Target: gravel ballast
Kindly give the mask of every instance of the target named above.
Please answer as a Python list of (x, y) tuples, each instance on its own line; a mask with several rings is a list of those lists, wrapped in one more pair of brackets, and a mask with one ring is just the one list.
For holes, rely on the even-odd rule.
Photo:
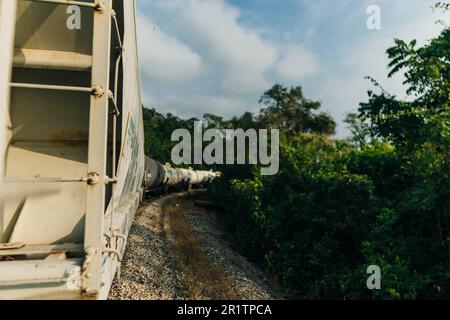
[[(111, 289), (109, 299), (116, 300), (170, 300), (193, 299), (232, 299), (255, 300), (277, 298), (271, 289), (270, 283), (262, 272), (243, 257), (231, 249), (227, 242), (223, 240), (223, 233), (217, 225), (215, 213), (207, 209), (194, 207), (194, 200), (184, 194), (176, 194), (148, 201), (139, 208), (129, 234), (126, 250), (122, 264), (120, 281), (115, 280)], [(198, 273), (199, 268), (215, 274)], [(182, 233), (187, 234), (189, 238), (178, 235)], [(180, 220), (183, 224), (180, 228)]]

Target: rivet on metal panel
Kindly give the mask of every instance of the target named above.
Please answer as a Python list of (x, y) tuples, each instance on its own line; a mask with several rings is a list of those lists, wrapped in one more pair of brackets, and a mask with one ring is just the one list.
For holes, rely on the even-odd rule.
[(106, 7), (105, 8), (105, 4), (101, 1), (97, 1), (96, 4), (95, 10), (99, 13), (103, 13), (104, 12)]
[(89, 173), (87, 179), (86, 179), (87, 181), (86, 182), (90, 185), (94, 185), (98, 183), (99, 181), (99, 174), (94, 172), (90, 172), (92, 173)]
[(84, 296), (90, 298), (88, 297), (92, 297), (94, 298), (98, 295), (98, 291), (94, 289), (92, 289), (88, 288), (84, 290)]
[(91, 247), (85, 249), (85, 254), (86, 256), (84, 264), (87, 265), (91, 261), (93, 254), (94, 256), (97, 252), (97, 250), (95, 248)]
[[(95, 248), (91, 247), (85, 249), (85, 259), (82, 266), (81, 278), (83, 278), (88, 279), (92, 277), (92, 274), (88, 271), (89, 267), (89, 265), (91, 262), (93, 257), (97, 252), (97, 250)], [(87, 292), (90, 290), (88, 289), (84, 291)]]
[(91, 91), (91, 93), (93, 96), (98, 98), (103, 96), (105, 92), (104, 91), (102, 87), (103, 86), (94, 86)]

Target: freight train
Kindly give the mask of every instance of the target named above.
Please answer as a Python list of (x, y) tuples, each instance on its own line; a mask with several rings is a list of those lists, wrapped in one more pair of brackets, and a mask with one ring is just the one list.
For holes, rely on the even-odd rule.
[(220, 176), (219, 172), (200, 170), (194, 170), (191, 168), (186, 169), (184, 168), (174, 168), (169, 164), (162, 165), (161, 163), (146, 156), (145, 159), (145, 171), (144, 182), (145, 192), (152, 193), (157, 193), (161, 191), (167, 193), (170, 188), (174, 189), (190, 191), (192, 187), (202, 186), (210, 182), (214, 179)]
[[(136, 28), (136, 9), (134, 0), (0, 0), (0, 299), (106, 299), (124, 253), (129, 230), (135, 213), (147, 189), (176, 187), (187, 188), (192, 185), (200, 185), (214, 178), (218, 173), (173, 168), (145, 157)], [(80, 25), (69, 27), (68, 19), (75, 19), (79, 13)]]

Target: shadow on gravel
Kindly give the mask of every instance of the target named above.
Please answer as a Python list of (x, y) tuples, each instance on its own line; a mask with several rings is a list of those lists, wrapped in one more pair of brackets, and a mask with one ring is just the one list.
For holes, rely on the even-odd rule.
[(120, 281), (115, 278), (110, 294), (109, 299), (114, 300), (170, 300), (185, 299), (189, 297), (185, 295), (186, 290), (181, 279), (177, 273), (167, 242), (163, 234), (165, 232), (160, 227), (160, 223), (161, 209), (164, 205), (164, 199), (159, 199), (142, 204), (137, 213), (129, 234), (127, 246), (122, 265), (122, 273)]
[(171, 253), (176, 267), (187, 289), (187, 295), (192, 299), (236, 300), (242, 298), (236, 293), (235, 293), (222, 269), (208, 259), (194, 233), (186, 222), (185, 217), (189, 210), (193, 210), (191, 201), (186, 198), (182, 198), (172, 201), (163, 208), (163, 213), (161, 217), (161, 225), (171, 249)]

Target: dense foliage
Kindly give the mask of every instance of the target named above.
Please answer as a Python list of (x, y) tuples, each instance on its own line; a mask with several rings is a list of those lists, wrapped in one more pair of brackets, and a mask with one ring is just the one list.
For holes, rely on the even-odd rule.
[(144, 129), (145, 139), (145, 152), (150, 155), (154, 159), (164, 163), (170, 161), (171, 151), (176, 142), (171, 142), (171, 135), (174, 130), (179, 129), (187, 129), (191, 131), (193, 130), (194, 121), (198, 119), (193, 118), (188, 120), (182, 119), (169, 113), (166, 115), (159, 113), (154, 109), (143, 108)]
[[(306, 299), (357, 299), (364, 298), (387, 299), (433, 299), (450, 298), (450, 242), (449, 213), (450, 186), (449, 182), (450, 122), (450, 29), (445, 28), (439, 36), (421, 48), (416, 48), (416, 42), (407, 43), (398, 39), (388, 51), (390, 76), (400, 72), (404, 74), (407, 99), (401, 100), (385, 91), (373, 80), (377, 90), (370, 91), (367, 102), (361, 103), (357, 113), (348, 115), (346, 121), (354, 137), (347, 141), (332, 139), (336, 124), (329, 115), (319, 112), (320, 103), (305, 98), (300, 87), (286, 88), (277, 84), (262, 95), (260, 102), (264, 105), (258, 116), (246, 112), (242, 117), (229, 120), (210, 114), (204, 116), (204, 125), (208, 127), (231, 128), (281, 128), (280, 172), (273, 176), (261, 176), (256, 165), (219, 166), (224, 175), (211, 186), (211, 197), (224, 206), (220, 219), (231, 235), (230, 240), (235, 248), (275, 276), (288, 297)], [(147, 142), (156, 158), (167, 160), (170, 156), (170, 132), (178, 127), (192, 128), (192, 119), (185, 121), (169, 115), (164, 117), (153, 110), (145, 110)], [(366, 268), (370, 265), (379, 265), (382, 272), (382, 290), (369, 291), (366, 286)]]

